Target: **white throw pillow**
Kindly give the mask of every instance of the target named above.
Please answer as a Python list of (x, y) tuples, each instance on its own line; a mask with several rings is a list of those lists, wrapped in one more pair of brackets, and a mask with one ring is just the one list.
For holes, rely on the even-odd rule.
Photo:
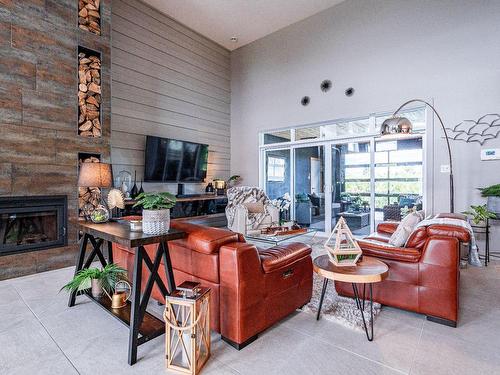
[(405, 217), (402, 220), (395, 231), (392, 235), (389, 240), (389, 244), (399, 247), (404, 246), (404, 245), (415, 228), (418, 223), (422, 220), (422, 216), (420, 212), (416, 212), (409, 214)]

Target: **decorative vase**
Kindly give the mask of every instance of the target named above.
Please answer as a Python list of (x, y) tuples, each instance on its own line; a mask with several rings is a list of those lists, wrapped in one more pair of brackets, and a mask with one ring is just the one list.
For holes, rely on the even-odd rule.
[(487, 199), (487, 209), (492, 212), (496, 214), (498, 216), (500, 216), (500, 197), (494, 196), (488, 196)]
[(135, 199), (139, 193), (139, 191), (136, 182), (137, 182), (136, 177), (136, 171), (134, 171), (134, 184), (130, 192), (130, 195), (132, 199)]
[(160, 234), (168, 232), (170, 227), (170, 209), (152, 210), (148, 210), (144, 209), (143, 211), (142, 225), (142, 229), (143, 233), (148, 234)]
[(92, 297), (97, 298), (101, 297), (103, 292), (102, 291), (102, 281), (99, 279), (91, 279), (91, 293)]

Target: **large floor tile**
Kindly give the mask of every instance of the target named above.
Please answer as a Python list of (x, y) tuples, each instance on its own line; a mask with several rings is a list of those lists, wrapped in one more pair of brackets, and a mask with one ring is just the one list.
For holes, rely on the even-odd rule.
[(0, 286), (0, 336), (5, 331), (12, 329), (14, 329), (20, 325), (27, 322), (36, 322), (36, 319), (29, 307), (17, 292), (12, 285), (7, 284)]
[(29, 374), (64, 375), (77, 374), (77, 372), (39, 322), (35, 321), (27, 321), (0, 333), (0, 374)]
[(286, 321), (286, 325), (303, 333), (314, 337), (332, 345), (404, 372), (408, 372), (415, 352), (417, 348), (423, 325), (423, 321), (420, 317), (414, 320), (420, 324), (406, 324), (407, 316), (402, 314), (403, 319), (398, 319), (398, 314), (393, 313), (384, 318), (382, 310), (374, 325), (374, 341), (368, 342), (364, 330), (353, 330), (323, 319), (317, 322), (314, 315), (306, 313), (299, 313)]
[(446, 375), (450, 374), (459, 375), (488, 374), (500, 374), (500, 353), (498, 353), (495, 346), (493, 351), (488, 345), (477, 345), (449, 336), (432, 333), (425, 329), (410, 372), (413, 375), (425, 375), (429, 374), (438, 375)]

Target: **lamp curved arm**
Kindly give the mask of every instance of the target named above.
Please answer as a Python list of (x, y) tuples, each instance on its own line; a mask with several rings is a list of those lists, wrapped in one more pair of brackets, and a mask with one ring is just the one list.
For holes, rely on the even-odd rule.
[(453, 174), (453, 168), (450, 144), (448, 134), (445, 127), (441, 117), (432, 104), (424, 100), (420, 99), (412, 99), (402, 104), (394, 113), (393, 116), (397, 114), (406, 106), (411, 103), (418, 102), (423, 103), (430, 107), (433, 111), (439, 121), (445, 136), (447, 147), (449, 160), (450, 170), (450, 212), (453, 213), (454, 211), (454, 197)]

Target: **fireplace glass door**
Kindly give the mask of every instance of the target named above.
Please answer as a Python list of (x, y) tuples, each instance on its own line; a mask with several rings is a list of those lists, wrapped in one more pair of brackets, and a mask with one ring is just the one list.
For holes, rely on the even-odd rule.
[(15, 253), (19, 252), (65, 245), (66, 240), (65, 217), (65, 207), (62, 205), (35, 205), (31, 206), (23, 207), (16, 206), (6, 207), (0, 207), (0, 255), (8, 253)]

